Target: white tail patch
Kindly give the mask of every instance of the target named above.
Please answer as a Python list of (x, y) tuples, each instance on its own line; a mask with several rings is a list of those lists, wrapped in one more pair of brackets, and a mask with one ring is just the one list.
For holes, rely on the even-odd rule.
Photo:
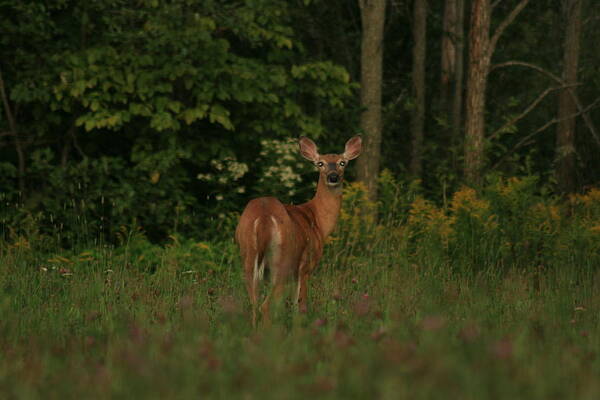
[(264, 275), (265, 261), (265, 256), (263, 255), (262, 259), (259, 266), (259, 255), (260, 257), (258, 246), (258, 228), (260, 221), (260, 217), (254, 221), (254, 233), (253, 237), (254, 243), (254, 249), (256, 250), (256, 254), (254, 262), (254, 268), (253, 279), (255, 288), (258, 282), (262, 280)]
[(279, 260), (280, 255), (281, 251), (282, 237), (282, 233), (274, 216), (270, 216), (271, 220), (273, 224), (272, 229), (271, 241), (269, 245), (269, 258), (273, 267), (271, 269), (271, 280), (274, 281), (279, 270), (280, 269), (274, 266)]
[(259, 255), (257, 254), (255, 258), (254, 268), (254, 272), (253, 277), (255, 286), (259, 281), (262, 281), (264, 275), (265, 261), (264, 257), (260, 264), (258, 262)]
[(295, 300), (295, 304), (299, 304), (300, 293), (301, 287), (301, 280), (299, 277), (297, 284), (296, 296)]
[(258, 250), (258, 226), (260, 221), (260, 217), (255, 219), (253, 226), (254, 233), (253, 236), (254, 249), (257, 250)]

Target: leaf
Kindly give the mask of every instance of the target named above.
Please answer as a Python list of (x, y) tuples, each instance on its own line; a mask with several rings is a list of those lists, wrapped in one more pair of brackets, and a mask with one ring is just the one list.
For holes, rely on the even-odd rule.
[(206, 117), (206, 111), (208, 108), (208, 106), (200, 106), (202, 107), (193, 108), (185, 110), (182, 114), (182, 118), (183, 118), (187, 125), (189, 125), (195, 121)]
[(168, 109), (176, 113), (179, 113), (180, 110), (182, 105), (179, 101), (172, 101), (167, 104)]
[(211, 107), (209, 118), (210, 122), (216, 122), (223, 126), (226, 130), (233, 130), (234, 127), (229, 118), (229, 111), (219, 104), (216, 104)]

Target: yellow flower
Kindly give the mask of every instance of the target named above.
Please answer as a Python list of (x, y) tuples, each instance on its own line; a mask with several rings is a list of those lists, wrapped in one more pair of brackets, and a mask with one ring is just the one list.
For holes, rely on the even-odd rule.
[(447, 216), (445, 212), (419, 195), (411, 205), (409, 212), (408, 225), (413, 228), (413, 231), (417, 233), (425, 233), (437, 235), (442, 239), (446, 246), (450, 238), (454, 231), (452, 227), (456, 218)]
[(591, 232), (600, 234), (600, 223), (595, 225), (594, 225), (589, 228), (589, 229)]
[(453, 213), (456, 213), (463, 210), (479, 219), (482, 219), (489, 209), (490, 205), (488, 201), (483, 199), (478, 198), (476, 191), (473, 189), (468, 187), (464, 187), (454, 193), (451, 203), (450, 208)]

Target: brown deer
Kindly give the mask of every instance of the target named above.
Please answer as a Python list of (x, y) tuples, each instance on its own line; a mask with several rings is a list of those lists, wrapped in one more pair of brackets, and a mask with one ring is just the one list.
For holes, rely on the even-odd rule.
[(277, 298), (282, 295), (287, 282), (293, 278), (297, 281), (296, 300), (301, 312), (307, 312), (307, 280), (322, 256), (324, 241), (334, 228), (340, 212), (344, 171), (349, 161), (358, 157), (361, 151), (362, 142), (360, 136), (355, 136), (346, 142), (344, 154), (319, 155), (316, 144), (310, 139), (303, 136), (299, 140), (299, 149), (302, 156), (315, 164), (319, 171), (319, 179), (315, 196), (311, 201), (298, 205), (283, 204), (275, 197), (263, 197), (251, 200), (247, 205), (240, 218), (235, 235), (241, 253), (247, 289), (252, 307), (252, 320), (255, 327), (257, 319), (257, 304), (260, 293), (259, 287), (266, 267), (270, 271), (272, 286), (272, 292), (268, 294), (261, 307), (261, 312), (265, 320), (269, 320), (269, 304), (271, 297)]

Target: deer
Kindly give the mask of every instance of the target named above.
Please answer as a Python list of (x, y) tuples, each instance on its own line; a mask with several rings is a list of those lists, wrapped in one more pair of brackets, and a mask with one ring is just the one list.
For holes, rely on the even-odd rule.
[(315, 195), (310, 201), (298, 205), (284, 204), (274, 197), (262, 197), (250, 200), (240, 217), (235, 234), (235, 238), (241, 254), (245, 284), (252, 308), (252, 325), (256, 327), (260, 286), (267, 268), (270, 275), (271, 292), (267, 294), (259, 312), (265, 321), (269, 321), (269, 305), (272, 298), (280, 298), (289, 282), (295, 279), (296, 285), (295, 303), (301, 313), (307, 313), (307, 303), (308, 279), (322, 257), (325, 240), (335, 228), (341, 210), (344, 173), (349, 161), (361, 155), (362, 138), (358, 135), (346, 141), (344, 153), (320, 155), (316, 144), (308, 137), (299, 137), (299, 153), (315, 165), (320, 172)]

